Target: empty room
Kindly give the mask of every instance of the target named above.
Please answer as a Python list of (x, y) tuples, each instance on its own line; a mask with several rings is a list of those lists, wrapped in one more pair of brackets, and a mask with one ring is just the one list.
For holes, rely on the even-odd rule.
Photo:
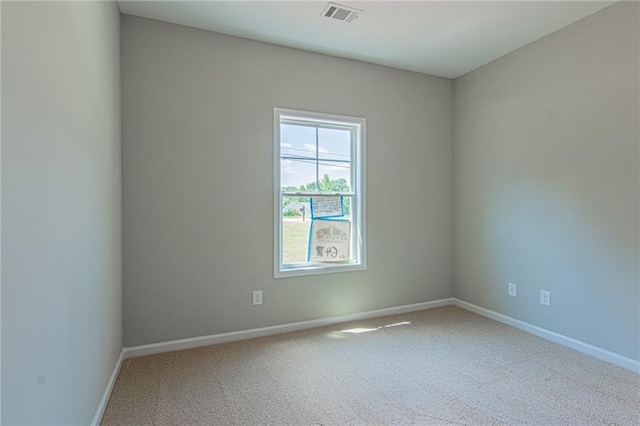
[(0, 423), (4, 425), (640, 425), (640, 2), (628, 1), (130, 1), (1, 1), (0, 288)]

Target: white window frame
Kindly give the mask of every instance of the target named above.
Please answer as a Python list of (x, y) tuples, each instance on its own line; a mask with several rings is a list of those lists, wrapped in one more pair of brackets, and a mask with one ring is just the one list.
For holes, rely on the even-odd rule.
[[(366, 270), (366, 181), (365, 167), (366, 127), (366, 119), (364, 118), (278, 108), (274, 108), (274, 119), (273, 123), (274, 133), (274, 278), (280, 278), (342, 272)], [(283, 231), (282, 226), (283, 220), (281, 182), (281, 142), (280, 127), (281, 119), (307, 120), (310, 122), (330, 126), (347, 126), (353, 128), (351, 146), (351, 185), (352, 193), (351, 213), (354, 259), (348, 263), (311, 263), (283, 264)], [(295, 195), (312, 196), (306, 193), (297, 193)], [(313, 195), (327, 194), (320, 192)]]

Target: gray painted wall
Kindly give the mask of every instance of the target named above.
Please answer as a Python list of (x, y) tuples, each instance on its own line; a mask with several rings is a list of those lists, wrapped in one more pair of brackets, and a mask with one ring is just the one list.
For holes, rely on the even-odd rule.
[[(129, 346), (320, 318), (438, 299), (452, 296), (452, 84), (450, 80), (311, 53), (130, 16), (122, 16), (123, 117), (124, 316), (125, 346)], [(273, 280), (273, 107), (280, 107), (365, 117), (368, 121), (368, 207), (368, 271)], [(251, 291), (264, 290), (264, 305), (253, 307)], [(414, 215), (399, 211), (396, 204), (405, 205), (408, 199), (416, 209)]]
[[(639, 227), (639, 48), (638, 3), (622, 2), (455, 80), (454, 87), (454, 201), (455, 293), (458, 298), (635, 359), (640, 359)], [(551, 290), (551, 308), (539, 305), (539, 289)], [(507, 297), (507, 282), (518, 283), (518, 298)]]
[(120, 52), (119, 12), (115, 3), (2, 2), (2, 390), (2, 424), (87, 424), (91, 421), (122, 346), (120, 99)]

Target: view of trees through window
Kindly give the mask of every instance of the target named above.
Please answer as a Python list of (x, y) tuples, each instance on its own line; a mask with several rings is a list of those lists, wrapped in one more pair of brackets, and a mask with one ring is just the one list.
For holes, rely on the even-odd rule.
[[(312, 192), (316, 191), (323, 192), (331, 192), (335, 193), (342, 192), (349, 192), (350, 188), (346, 179), (342, 178), (336, 179), (330, 179), (328, 174), (325, 174), (319, 183), (319, 188), (316, 188), (317, 184), (313, 182), (296, 187), (294, 186), (286, 186), (281, 188), (283, 192)], [(303, 214), (302, 208), (299, 204), (305, 205), (309, 203), (309, 197), (299, 196), (283, 196), (283, 216), (302, 216)], [(350, 197), (346, 197), (344, 201), (346, 215), (348, 216), (350, 212)], [(301, 207), (297, 209), (288, 208), (294, 204), (291, 203), (300, 203), (294, 205)], [(309, 214), (308, 211), (303, 213)]]
[[(282, 196), (283, 216), (283, 259), (285, 263), (298, 263), (307, 261), (307, 250), (309, 234), (310, 218), (310, 201), (311, 197), (305, 196)], [(350, 188), (346, 179), (342, 178), (334, 179), (330, 179), (329, 175), (325, 174), (319, 183), (318, 189), (316, 182), (312, 182), (298, 186), (283, 186), (281, 190), (288, 193), (295, 192), (313, 192), (317, 191), (334, 193), (339, 192), (349, 192)], [(345, 218), (350, 218), (351, 197), (344, 197)]]

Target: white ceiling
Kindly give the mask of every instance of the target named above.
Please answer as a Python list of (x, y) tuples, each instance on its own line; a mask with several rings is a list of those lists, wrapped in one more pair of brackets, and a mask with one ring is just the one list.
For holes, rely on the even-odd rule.
[(121, 12), (276, 44), (450, 78), (458, 77), (495, 59), (611, 5), (614, 1), (370, 1), (337, 0), (337, 3), (365, 10), (355, 22), (348, 23), (320, 16), (327, 1), (130, 1), (120, 0), (119, 5)]

